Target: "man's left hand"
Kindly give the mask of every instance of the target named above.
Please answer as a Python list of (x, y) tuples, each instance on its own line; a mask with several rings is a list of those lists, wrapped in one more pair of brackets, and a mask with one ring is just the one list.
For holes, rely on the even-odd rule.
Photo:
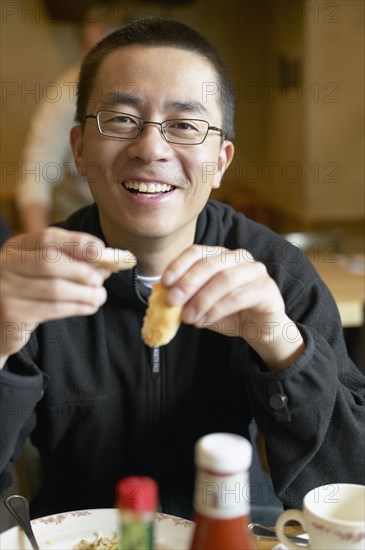
[(229, 336), (238, 336), (243, 338), (261, 357), (269, 368), (274, 370), (290, 365), (302, 352), (305, 346), (302, 337), (295, 323), (286, 315), (284, 302), (276, 282), (270, 277), (264, 264), (254, 260), (253, 256), (245, 249), (230, 250), (223, 247), (203, 245), (193, 245), (187, 249), (166, 268), (161, 281), (170, 289), (168, 297), (171, 304), (184, 304), (182, 319), (184, 323), (193, 325), (199, 328), (207, 328)]

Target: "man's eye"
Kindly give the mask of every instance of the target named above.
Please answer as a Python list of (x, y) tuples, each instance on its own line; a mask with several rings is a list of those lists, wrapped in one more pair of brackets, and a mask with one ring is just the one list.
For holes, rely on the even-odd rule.
[(135, 125), (136, 123), (133, 119), (127, 116), (121, 115), (117, 115), (119, 116), (115, 116), (106, 121), (108, 123), (110, 123), (122, 125)]
[(174, 129), (184, 131), (199, 131), (199, 126), (198, 128), (197, 124), (192, 121), (175, 121), (169, 125), (169, 129)]

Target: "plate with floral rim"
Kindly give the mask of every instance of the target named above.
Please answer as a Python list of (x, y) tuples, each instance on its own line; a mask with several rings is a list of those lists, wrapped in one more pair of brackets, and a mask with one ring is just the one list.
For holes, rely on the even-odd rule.
[[(73, 550), (83, 539), (93, 543), (98, 537), (115, 537), (118, 529), (119, 513), (117, 509), (93, 509), (60, 513), (32, 520), (32, 527), (41, 550)], [(156, 550), (188, 550), (190, 545), (193, 532), (193, 522), (185, 519), (161, 513), (155, 513), (155, 542)], [(15, 527), (0, 534), (0, 550), (31, 550), (31, 546), (21, 528)]]

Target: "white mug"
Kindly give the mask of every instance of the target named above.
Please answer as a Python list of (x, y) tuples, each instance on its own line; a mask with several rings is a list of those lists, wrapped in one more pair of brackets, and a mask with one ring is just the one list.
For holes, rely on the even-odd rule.
[(318, 487), (307, 493), (303, 502), (303, 511), (288, 509), (279, 516), (276, 523), (276, 533), (279, 540), (288, 548), (292, 550), (303, 547), (294, 543), (287, 538), (284, 532), (285, 523), (293, 520), (299, 522), (309, 537), (309, 550), (364, 550), (365, 546), (365, 486), (353, 484), (331, 484)]

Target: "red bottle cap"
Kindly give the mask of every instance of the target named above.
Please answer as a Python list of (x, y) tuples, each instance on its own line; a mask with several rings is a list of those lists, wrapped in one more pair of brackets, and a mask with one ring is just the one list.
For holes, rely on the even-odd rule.
[(140, 512), (155, 511), (157, 507), (157, 501), (158, 487), (156, 482), (151, 478), (144, 476), (131, 476), (121, 479), (116, 486), (116, 495), (117, 505), (121, 508), (134, 510)]

